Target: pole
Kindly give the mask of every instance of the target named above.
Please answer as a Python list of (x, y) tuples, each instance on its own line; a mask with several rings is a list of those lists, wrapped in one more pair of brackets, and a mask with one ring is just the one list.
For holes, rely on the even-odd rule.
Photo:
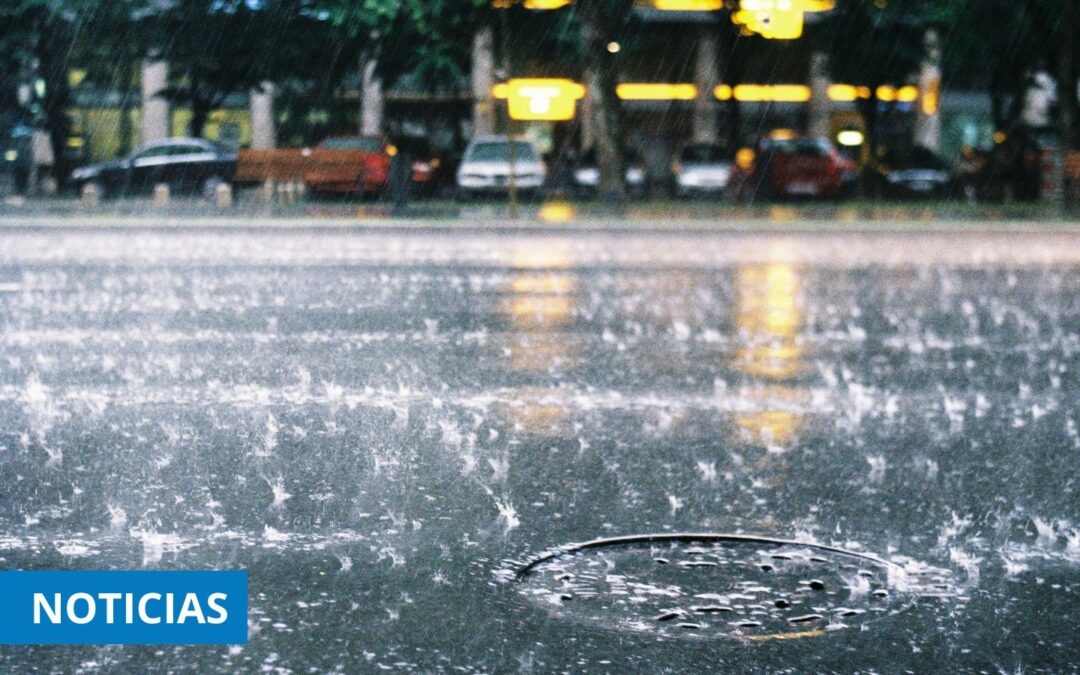
[[(507, 132), (509, 156), (509, 216), (511, 220), (516, 220), (518, 215), (518, 205), (516, 179), (516, 146), (513, 133), (514, 129), (514, 122), (509, 113), (509, 102), (507, 107)], [(509, 7), (505, 7), (500, 10), (500, 22), (503, 80), (508, 83), (511, 77), (509, 29), (507, 15), (509, 11)]]
[(1060, 139), (1059, 185), (1062, 192), (1062, 208), (1068, 210), (1071, 206), (1068, 165), (1068, 158), (1073, 146), (1073, 129), (1077, 104), (1077, 84), (1074, 65), (1075, 11), (1075, 0), (1063, 0), (1062, 13), (1063, 39), (1059, 40), (1059, 75), (1058, 79)]

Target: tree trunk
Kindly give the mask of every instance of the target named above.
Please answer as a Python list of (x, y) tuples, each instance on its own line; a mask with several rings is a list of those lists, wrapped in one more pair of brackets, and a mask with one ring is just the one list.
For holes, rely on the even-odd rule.
[(67, 77), (67, 56), (69, 52), (71, 40), (70, 32), (62, 20), (46, 20), (42, 22), (36, 52), (39, 61), (40, 75), (45, 83), (45, 93), (42, 103), (45, 116), (45, 126), (53, 153), (53, 175), (59, 187), (63, 187), (68, 179), (71, 167), (67, 157), (67, 143), (70, 133), (70, 120), (67, 113), (69, 91)]
[(1061, 20), (1064, 34), (1058, 42), (1060, 51), (1058, 84), (1060, 143), (1062, 156), (1060, 159), (1063, 208), (1071, 207), (1071, 187), (1069, 183), (1069, 176), (1066, 168), (1068, 156), (1074, 145), (1074, 127), (1077, 103), (1077, 91), (1074, 59), (1075, 15), (1075, 0), (1064, 0)]
[(606, 201), (621, 202), (626, 199), (625, 173), (622, 140), (621, 106), (616, 94), (618, 72), (615, 57), (606, 47), (613, 39), (602, 11), (595, 0), (583, 0), (577, 4), (578, 15), (581, 21), (584, 46), (586, 94), (591, 100), (592, 126), (600, 175), (598, 191), (600, 198)]
[(133, 127), (131, 116), (133, 108), (133, 100), (135, 92), (135, 76), (139, 63), (137, 59), (133, 59), (127, 67), (121, 68), (120, 94), (121, 98), (120, 105), (120, 116), (118, 132), (119, 137), (118, 148), (118, 156), (122, 157), (131, 153), (134, 148), (132, 143)]
[(199, 99), (191, 100), (192, 110), (192, 116), (189, 125), (189, 135), (194, 138), (201, 138), (202, 136), (212, 108), (212, 102)]
[(866, 153), (865, 160), (861, 169), (859, 182), (861, 197), (874, 196), (875, 188), (874, 176), (876, 169), (878, 157), (878, 102), (876, 95), (878, 85), (876, 84), (870, 87), (870, 96), (866, 99), (860, 99), (858, 106), (866, 130), (865, 141)]

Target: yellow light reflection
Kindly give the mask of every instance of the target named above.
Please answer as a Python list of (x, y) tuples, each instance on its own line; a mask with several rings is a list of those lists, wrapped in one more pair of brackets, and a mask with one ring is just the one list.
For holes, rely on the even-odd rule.
[(616, 94), (621, 100), (692, 100), (696, 98), (698, 91), (696, 85), (684, 83), (625, 83), (617, 85)]
[(576, 217), (576, 209), (572, 204), (565, 202), (550, 202), (545, 204), (538, 210), (538, 216), (542, 221), (559, 223), (571, 221)]
[(785, 446), (795, 440), (802, 424), (803, 414), (799, 408), (807, 404), (811, 395), (804, 390), (783, 386), (750, 388), (740, 394), (762, 409), (754, 411), (732, 414), (732, 421), (739, 433), (741, 441), (759, 446)]
[(786, 445), (795, 439), (801, 426), (804, 408), (810, 396), (806, 390), (784, 384), (798, 377), (804, 371), (803, 348), (798, 339), (804, 319), (801, 303), (802, 285), (798, 270), (792, 265), (783, 261), (743, 266), (737, 270), (735, 281), (737, 292), (735, 319), (743, 345), (736, 351), (733, 365), (738, 372), (769, 384), (760, 384), (740, 392), (752, 402), (751, 411), (733, 413), (732, 420), (742, 441), (763, 446)]
[[(572, 257), (565, 246), (541, 242), (516, 250), (511, 258), (512, 272), (499, 310), (511, 323), (498, 344), (506, 368), (512, 372), (541, 373), (572, 366), (577, 360), (580, 342), (576, 334), (568, 330), (573, 321), (578, 300), (579, 280), (577, 275), (567, 269), (572, 265)], [(525, 386), (515, 389), (511, 401), (501, 407), (501, 413), (513, 424), (525, 432), (548, 436), (566, 436), (574, 431), (566, 421), (571, 407), (564, 392), (551, 388)]]

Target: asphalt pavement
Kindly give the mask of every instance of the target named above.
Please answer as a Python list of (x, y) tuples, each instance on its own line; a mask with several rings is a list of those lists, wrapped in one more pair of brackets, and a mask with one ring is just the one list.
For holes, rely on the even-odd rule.
[(248, 569), (250, 577), (250, 642), (243, 646), (0, 647), (0, 671), (121, 672), (1071, 672), (1080, 644), (1080, 232), (1059, 228), (907, 228), (902, 232), (839, 231), (803, 224), (789, 231), (672, 232), (577, 228), (548, 232), (416, 224), (410, 230), (316, 225), (160, 227), (146, 222), (71, 221), (49, 216), (0, 228), (0, 567), (7, 569)]

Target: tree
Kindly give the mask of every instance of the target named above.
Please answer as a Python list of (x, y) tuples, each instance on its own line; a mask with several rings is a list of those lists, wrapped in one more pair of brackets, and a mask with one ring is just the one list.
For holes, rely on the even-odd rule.
[(600, 171), (599, 190), (600, 198), (621, 201), (626, 197), (623, 143), (622, 110), (616, 91), (618, 77), (617, 56), (607, 46), (618, 41), (621, 33), (631, 19), (634, 5), (633, 0), (578, 0), (572, 7), (581, 27), (580, 41), (584, 67), (584, 77), (587, 95), (591, 101), (592, 125), (596, 146), (598, 164)]
[(54, 157), (54, 174), (61, 183), (68, 175), (67, 142), (70, 126), (66, 111), (68, 99), (67, 58), (80, 15), (92, 8), (90, 0), (16, 0), (4, 5), (0, 12), (0, 58), (5, 72), (23, 73), (28, 78), (40, 79), (42, 86), (35, 86), (36, 99), (28, 112), (48, 130)]
[(1023, 113), (1024, 95), (1036, 70), (1044, 70), (1064, 80), (1073, 79), (1075, 75), (1061, 77), (1060, 65), (1068, 61), (1066, 55), (1076, 56), (1080, 46), (1074, 38), (1078, 19), (1074, 14), (1070, 23), (1066, 21), (1066, 0), (978, 0), (937, 0), (936, 17), (943, 29), (944, 55), (945, 81), (963, 81), (967, 88), (983, 88), (990, 94), (994, 124), (999, 131), (1011, 132), (1019, 123)]
[(339, 81), (344, 71), (355, 65), (357, 51), (362, 45), (363, 33), (350, 34), (334, 24), (308, 0), (262, 0), (258, 3), (247, 0), (174, 0), (171, 4), (145, 18), (142, 25), (150, 39), (149, 54), (170, 64), (170, 85), (160, 94), (172, 102), (190, 107), (192, 113), (189, 134), (200, 137), (212, 110), (220, 106), (229, 95), (261, 88), (264, 83), (285, 81), (294, 78), (310, 79), (315, 72), (330, 86)]
[(858, 99), (858, 110), (863, 119), (871, 162), (876, 161), (879, 141), (879, 114), (881, 104), (875, 94), (884, 85), (901, 86), (906, 84), (924, 57), (924, 36), (936, 0), (910, 0), (906, 2), (869, 2), (865, 0), (838, 0), (836, 8), (822, 23), (818, 39), (824, 39), (830, 77), (835, 81), (849, 83), (869, 90), (870, 95)]

